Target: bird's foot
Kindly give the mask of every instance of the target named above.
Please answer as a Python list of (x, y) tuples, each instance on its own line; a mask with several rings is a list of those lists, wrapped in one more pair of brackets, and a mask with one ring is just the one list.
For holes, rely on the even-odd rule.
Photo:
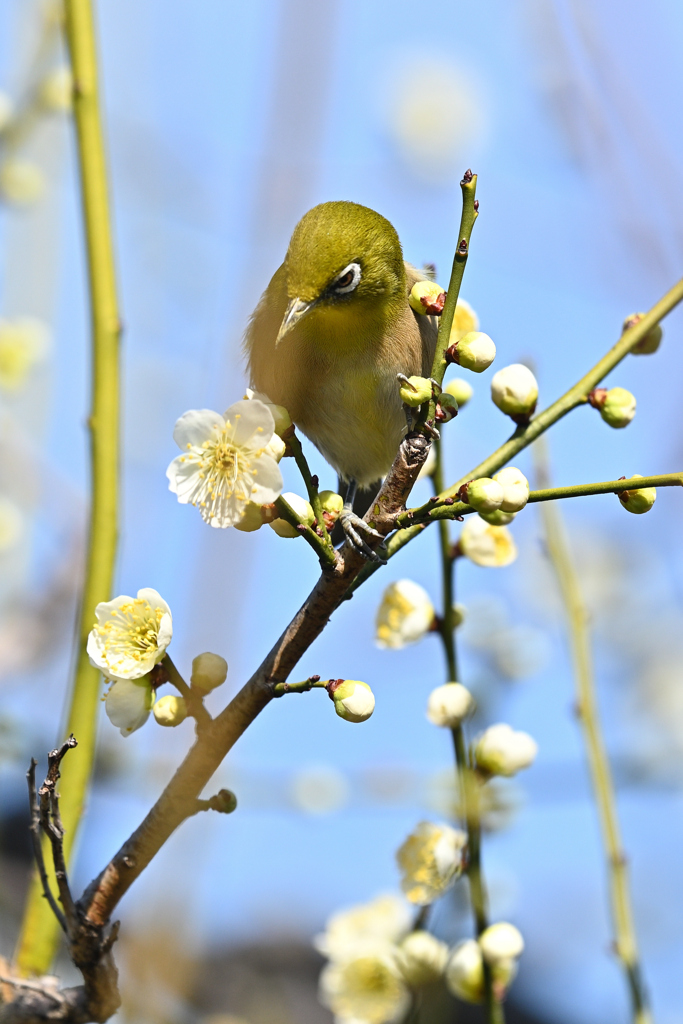
[(369, 539), (383, 541), (382, 535), (357, 515), (349, 503), (344, 505), (340, 518), (340, 522), (346, 538), (355, 550), (364, 557), (371, 561), (386, 565), (385, 549), (375, 550), (368, 544), (361, 534), (365, 534)]

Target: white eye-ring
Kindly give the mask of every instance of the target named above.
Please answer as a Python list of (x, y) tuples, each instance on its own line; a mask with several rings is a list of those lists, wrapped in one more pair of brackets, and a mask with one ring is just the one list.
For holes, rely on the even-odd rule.
[(345, 268), (341, 272), (334, 281), (332, 287), (336, 294), (346, 294), (352, 292), (359, 284), (361, 277), (361, 266), (357, 263), (351, 263)]

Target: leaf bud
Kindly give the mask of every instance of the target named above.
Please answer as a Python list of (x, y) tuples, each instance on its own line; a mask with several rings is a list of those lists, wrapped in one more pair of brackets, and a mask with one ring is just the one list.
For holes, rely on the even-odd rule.
[(514, 419), (524, 420), (531, 416), (535, 409), (538, 396), (538, 385), (534, 375), (529, 368), (522, 364), (512, 364), (498, 371), (491, 380), (491, 396), (494, 403), (500, 410)]
[[(308, 501), (295, 493), (291, 492), (282, 494), (282, 498), (288, 503), (303, 523), (308, 526), (312, 525), (315, 518), (313, 510)], [(286, 538), (295, 538), (300, 536), (300, 531), (286, 520), (281, 518), (277, 518), (268, 525), (281, 537)]]
[(615, 387), (608, 390), (604, 388), (596, 388), (588, 396), (589, 403), (600, 412), (602, 419), (612, 427), (616, 429), (621, 429), (628, 425), (634, 417), (636, 412), (636, 400), (632, 393), (621, 387)]
[(403, 403), (413, 408), (417, 408), (432, 398), (432, 384), (430, 380), (426, 378), (418, 376), (411, 376), (410, 378), (401, 381), (399, 389), (400, 396)]
[(191, 683), (195, 689), (208, 692), (223, 684), (227, 678), (228, 666), (227, 661), (219, 655), (210, 652), (206, 652), (194, 657), (192, 664)]
[(504, 493), (503, 501), (500, 507), (503, 512), (516, 513), (526, 506), (530, 490), (528, 480), (516, 467), (505, 467), (492, 477), (502, 486)]
[(167, 727), (175, 727), (181, 724), (187, 716), (187, 708), (185, 699), (181, 696), (169, 694), (158, 699), (153, 706), (152, 711), (154, 717), (158, 724)]
[(238, 803), (236, 795), (231, 790), (223, 788), (216, 794), (209, 798), (208, 802), (210, 809), (220, 813), (229, 814), (233, 813), (236, 809)]
[(356, 723), (366, 721), (373, 713), (375, 706), (375, 699), (371, 689), (366, 683), (355, 680), (336, 679), (331, 681), (327, 686), (327, 691), (334, 704), (336, 713), (347, 721)]
[(496, 353), (495, 343), (486, 333), (475, 331), (470, 331), (457, 341), (449, 346), (445, 353), (446, 361), (456, 363), (465, 368), (477, 373), (482, 372), (488, 368), (494, 360)]
[[(631, 349), (631, 353), (636, 355), (651, 354), (657, 351), (661, 342), (663, 335), (661, 324), (657, 324)], [(642, 320), (646, 313), (633, 313), (625, 319), (622, 328), (624, 332)]]
[(446, 944), (437, 939), (427, 931), (417, 930), (408, 934), (398, 946), (398, 965), (405, 980), (412, 988), (419, 988), (436, 982), (443, 974), (448, 958), (448, 948)]
[(433, 724), (440, 727), (453, 728), (461, 724), (474, 707), (474, 700), (468, 689), (458, 682), (450, 682), (434, 689), (428, 698), (427, 711), (427, 718)]
[(460, 409), (469, 401), (473, 394), (473, 390), (470, 384), (462, 378), (454, 378), (445, 385), (444, 391), (451, 395), (456, 401)]
[(435, 416), (437, 421), (442, 422), (448, 422), (458, 415), (458, 404), (454, 397), (445, 391), (442, 391), (437, 399)]
[(538, 749), (537, 744), (528, 733), (513, 730), (509, 725), (503, 723), (491, 726), (482, 733), (474, 743), (474, 756), (478, 770), (490, 775), (512, 776), (521, 770), (528, 767), (534, 762)]
[(514, 519), (517, 513), (505, 512), (501, 508), (490, 512), (478, 512), (480, 518), (490, 525), (499, 527), (509, 525)]
[(477, 511), (486, 512), (492, 512), (501, 507), (504, 495), (503, 487), (495, 479), (483, 477), (473, 480), (462, 486), (458, 493), (458, 497)]
[[(647, 488), (625, 490), (619, 493), (618, 497), (623, 507), (628, 511), (634, 514), (642, 514), (648, 512), (654, 505), (656, 498), (656, 488), (651, 487)], [(633, 474), (628, 480), (642, 479), (642, 475), (638, 474)]]
[(486, 928), (479, 937), (479, 942), (484, 959), (491, 965), (504, 961), (515, 960), (520, 957), (524, 949), (524, 940), (518, 929), (513, 925), (506, 922), (499, 922)]
[(444, 290), (436, 282), (424, 280), (414, 284), (409, 295), (409, 304), (416, 313), (424, 315), (441, 315), (446, 297)]

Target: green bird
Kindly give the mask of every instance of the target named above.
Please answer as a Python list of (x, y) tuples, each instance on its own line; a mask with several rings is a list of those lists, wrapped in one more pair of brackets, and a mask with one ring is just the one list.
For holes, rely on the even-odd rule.
[(398, 233), (387, 219), (369, 208), (345, 200), (320, 204), (307, 212), (295, 228), (283, 264), (276, 271), (251, 318), (245, 338), (252, 387), (288, 410), (290, 417), (349, 486), (341, 522), (348, 539), (367, 557), (378, 558), (360, 534), (375, 538), (380, 536), (352, 512), (356, 486), (366, 487), (387, 474), (408, 427), (399, 390), (397, 374), (430, 376), (438, 329), (434, 317), (416, 314), (407, 301), (412, 287), (427, 276), (404, 261)]

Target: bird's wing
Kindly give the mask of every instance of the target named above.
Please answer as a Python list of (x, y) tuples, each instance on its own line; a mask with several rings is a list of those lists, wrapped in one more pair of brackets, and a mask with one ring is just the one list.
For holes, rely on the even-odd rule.
[(284, 264), (276, 271), (249, 320), (244, 337), (243, 347), (247, 359), (250, 384), (258, 383), (257, 390), (261, 390), (268, 394), (267, 387), (274, 368), (276, 340), (288, 302)]
[[(431, 373), (438, 331), (438, 318), (431, 316), (417, 314), (411, 309), (419, 328), (422, 344), (422, 376), (430, 377)], [(430, 279), (426, 272), (405, 261), (407, 297), (416, 282)]]

